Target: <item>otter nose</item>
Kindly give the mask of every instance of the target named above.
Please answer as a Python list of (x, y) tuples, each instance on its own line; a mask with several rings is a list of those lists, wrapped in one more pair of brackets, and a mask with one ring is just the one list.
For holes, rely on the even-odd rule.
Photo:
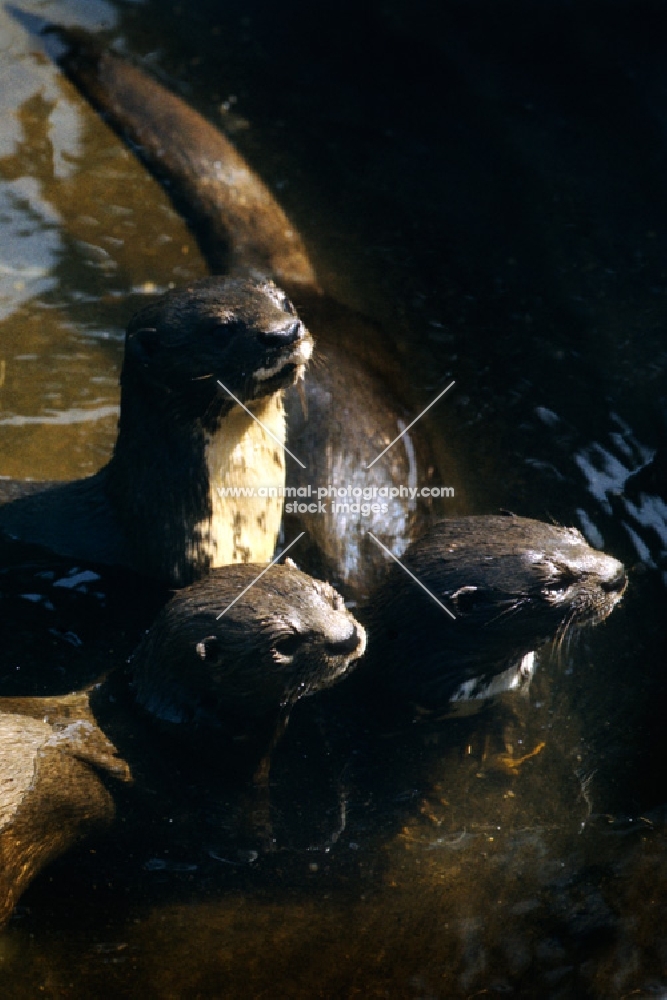
[(608, 578), (601, 580), (600, 586), (603, 591), (610, 593), (617, 592), (622, 593), (626, 588), (628, 580), (624, 567), (619, 562), (618, 568), (614, 574)]
[(279, 325), (263, 330), (258, 333), (258, 339), (268, 346), (280, 347), (289, 345), (300, 339), (304, 334), (304, 327), (300, 320), (290, 317), (288, 321)]
[(333, 655), (343, 655), (355, 652), (358, 648), (362, 640), (355, 624), (350, 635), (345, 639), (326, 643), (325, 646), (327, 652)]

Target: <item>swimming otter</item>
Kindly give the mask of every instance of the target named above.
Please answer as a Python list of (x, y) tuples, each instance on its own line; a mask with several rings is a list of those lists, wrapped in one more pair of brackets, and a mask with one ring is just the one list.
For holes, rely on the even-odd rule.
[[(374, 460), (399, 436), (422, 407), (405, 396), (405, 373), (387, 348), (388, 337), (375, 323), (322, 292), (304, 242), (270, 191), (224, 136), (205, 119), (153, 79), (115, 54), (104, 52), (83, 32), (54, 29), (68, 48), (59, 58), (60, 66), (166, 187), (169, 195), (190, 224), (213, 272), (267, 276), (284, 287), (316, 339), (316, 354), (305, 383), (306, 415), (296, 392), (286, 393), (289, 448), (308, 468), (289, 461), (286, 481), (294, 490), (309, 484), (361, 487), (426, 486), (436, 480), (436, 470), (445, 471), (448, 483), (455, 479), (455, 463), (439, 441), (429, 442), (420, 425), (407, 433), (374, 465)], [(327, 506), (327, 514), (292, 511), (286, 515), (286, 532), (290, 535), (306, 528), (310, 545), (308, 568), (339, 584), (356, 597), (366, 597), (387, 571), (388, 557), (367, 537), (367, 528), (399, 555), (424, 527), (430, 500), (414, 497), (407, 500), (390, 499), (367, 514)]]
[[(539, 695), (527, 697), (539, 661), (549, 661), (549, 651), (540, 648), (555, 636), (558, 650), (571, 650), (582, 630), (605, 619), (619, 603), (628, 583), (622, 563), (591, 548), (579, 532), (511, 515), (461, 518), (437, 522), (423, 538), (412, 544), (370, 601), (354, 610), (368, 632), (368, 651), (352, 675), (318, 702), (315, 712), (297, 711), (286, 749), (297, 744), (315, 758), (319, 740), (324, 744), (316, 770), (300, 779), (312, 786), (309, 807), (317, 797), (321, 813), (301, 811), (307, 838), (299, 843), (332, 846), (345, 829), (346, 841), (362, 840), (370, 852), (369, 838), (376, 837), (376, 847), (387, 847), (388, 830), (398, 820), (403, 827), (408, 809), (396, 804), (431, 788), (434, 780), (455, 786), (462, 776), (440, 757), (446, 745), (463, 750), (478, 727), (485, 730), (485, 754), (499, 738), (498, 766), (511, 769), (539, 743), (521, 749), (515, 738), (553, 678), (547, 670), (538, 681)], [(274, 769), (275, 799), (299, 764), (287, 765), (281, 753)], [(339, 827), (323, 829), (322, 815), (332, 815), (332, 799), (338, 803)], [(481, 719), (461, 721), (461, 717), (484, 713)], [(453, 612), (454, 621), (433, 597)]]
[[(94, 828), (112, 821), (118, 795), (109, 791), (103, 776), (113, 778), (112, 789), (134, 780), (134, 809), (143, 788), (163, 788), (181, 794), (173, 772), (182, 769), (190, 747), (193, 762), (183, 787), (205, 782), (210, 767), (214, 798), (236, 768), (238, 755), (256, 762), (283, 729), (291, 708), (299, 699), (337, 683), (364, 652), (367, 634), (330, 585), (313, 580), (290, 564), (265, 568), (247, 565), (227, 566), (175, 595), (142, 640), (125, 673), (119, 670), (88, 691), (59, 698), (0, 698), (0, 832), (0, 920), (6, 919), (21, 892), (40, 868)], [(590, 548), (578, 531), (513, 516), (460, 518), (438, 523), (406, 552), (403, 564), (456, 613), (454, 622), (398, 566), (359, 615), (369, 631), (369, 652), (337, 692), (346, 708), (353, 702), (365, 728), (381, 698), (441, 712), (463, 698), (482, 693), (490, 680), (556, 634), (602, 621), (620, 601), (627, 582), (622, 564)]]
[[(102, 470), (87, 479), (65, 484), (25, 484), (25, 496), (16, 501), (17, 483), (0, 484), (0, 495), (11, 501), (0, 508), (0, 531), (13, 538), (42, 545), (58, 554), (90, 562), (123, 565), (172, 585), (185, 585), (214, 567), (233, 562), (267, 562), (272, 558), (282, 516), (282, 498), (225, 498), (224, 487), (283, 486), (285, 421), (281, 389), (301, 378), (312, 351), (312, 340), (285, 294), (271, 282), (234, 278), (211, 278), (169, 292), (136, 314), (128, 324), (122, 373), (119, 433), (112, 458)], [(236, 404), (230, 393), (248, 407)]]
[(119, 671), (88, 691), (60, 697), (0, 699), (0, 924), (5, 922), (21, 893), (40, 869), (94, 829), (112, 822), (119, 784), (135, 783), (134, 797), (143, 790), (173, 785), (173, 774), (188, 753), (175, 735), (180, 730), (192, 745), (196, 775), (212, 767), (219, 780), (222, 762), (235, 761), (241, 749), (252, 760), (260, 756), (283, 730), (291, 707), (299, 700), (339, 681), (365, 650), (365, 630), (344, 607), (341, 597), (327, 584), (314, 580), (291, 565), (236, 565), (213, 571), (206, 579), (180, 591), (164, 609), (141, 642), (126, 673)]
[(568, 630), (604, 621), (620, 600), (628, 583), (622, 563), (590, 547), (579, 531), (512, 515), (465, 517), (437, 522), (407, 550), (401, 562), (456, 617), (455, 622), (398, 566), (394, 566), (361, 617), (368, 629), (371, 652), (356, 681), (369, 685), (373, 693), (409, 701), (427, 710), (441, 712), (462, 701), (495, 693), (490, 683), (504, 673), (506, 686), (520, 683), (523, 659), (551, 637), (565, 634)]

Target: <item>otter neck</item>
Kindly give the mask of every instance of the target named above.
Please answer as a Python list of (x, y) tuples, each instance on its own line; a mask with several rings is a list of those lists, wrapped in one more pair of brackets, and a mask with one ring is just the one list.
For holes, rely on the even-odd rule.
[[(215, 432), (205, 436), (205, 456), (209, 479), (211, 503), (210, 531), (212, 568), (237, 562), (248, 563), (261, 563), (270, 561), (273, 555), (282, 519), (285, 478), (284, 448), (286, 432), (286, 422), (282, 391), (255, 402), (250, 407), (253, 417), (236, 404), (225, 416)], [(248, 496), (250, 490), (256, 493), (261, 490), (265, 496)], [(206, 529), (203, 524), (198, 527), (203, 533)]]
[(169, 395), (149, 391), (124, 379), (119, 434), (112, 458), (104, 471), (105, 490), (126, 540), (135, 570), (181, 587), (206, 574), (211, 568), (234, 562), (267, 562), (272, 558), (282, 518), (282, 497), (227, 496), (228, 492), (255, 487), (285, 486), (284, 458), (285, 420), (281, 391), (254, 402), (248, 408), (275, 435), (276, 441), (240, 406), (232, 403), (215, 423), (204, 425), (200, 419), (184, 418)]

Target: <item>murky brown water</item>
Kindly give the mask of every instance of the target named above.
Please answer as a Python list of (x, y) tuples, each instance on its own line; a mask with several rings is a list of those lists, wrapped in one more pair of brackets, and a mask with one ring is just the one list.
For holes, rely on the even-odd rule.
[[(54, 2), (21, 5), (34, 15), (104, 29), (228, 131), (282, 200), (303, 232), (327, 290), (385, 322), (424, 403), (454, 376), (458, 387), (432, 417), (433, 432), (455, 450), (470, 511), (492, 513), (502, 508), (578, 526), (633, 569), (631, 591), (606, 625), (543, 661), (529, 698), (471, 721), (396, 729), (367, 742), (320, 732), (316, 708), (305, 705), (274, 772), (285, 850), (253, 860), (227, 833), (224, 802), (185, 797), (138, 835), (118, 831), (64, 858), (34, 883), (0, 942), (0, 992), (6, 997), (479, 997), (650, 997), (667, 995), (664, 573), (667, 527), (664, 475), (639, 489), (627, 481), (666, 442), (665, 303), (667, 290), (666, 39), (656, 4), (599, 6), (445, 3), (436, 14), (395, 3), (317, 8), (256, 3), (140, 4)], [(0, 10), (0, 475), (56, 479), (88, 474), (105, 462), (114, 438), (123, 324), (148, 294), (207, 272), (193, 240), (161, 191), (52, 67), (19, 22)], [(133, 645), (130, 627), (115, 649), (56, 645), (50, 652), (64, 690)], [(502, 766), (506, 745), (523, 763), (513, 772)], [(41, 650), (26, 637), (24, 670)]]

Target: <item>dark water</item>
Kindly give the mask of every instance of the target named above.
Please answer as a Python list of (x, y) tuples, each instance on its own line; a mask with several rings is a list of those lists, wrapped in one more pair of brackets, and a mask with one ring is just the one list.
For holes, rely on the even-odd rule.
[[(255, 858), (228, 829), (225, 800), (193, 787), (136, 833), (119, 829), (65, 857), (36, 880), (0, 941), (0, 992), (7, 997), (479, 997), (653, 997), (667, 995), (667, 814), (664, 611), (667, 534), (665, 335), (667, 283), (667, 35), (660, 3), (444, 3), (437, 10), (398, 2), (326, 5), (244, 3), (62, 3), (23, 4), (32, 14), (105, 31), (227, 131), (279, 196), (303, 234), (326, 289), (384, 322), (419, 398), (426, 403), (454, 377), (458, 386), (435, 410), (431, 430), (456, 457), (451, 483), (470, 513), (514, 512), (575, 526), (631, 568), (631, 587), (612, 619), (571, 647), (544, 654), (529, 697), (468, 722), (389, 728), (376, 740), (354, 744), (322, 728), (316, 704), (302, 706), (274, 774), (280, 852)], [(57, 479), (86, 474), (103, 464), (114, 440), (123, 326), (150, 293), (206, 272), (195, 243), (158, 188), (55, 71), (5, 9), (0, 15), (0, 473)], [(121, 618), (114, 643), (97, 635), (106, 613), (91, 595), (89, 629), (68, 642), (68, 606), (63, 603), (48, 655), (51, 688), (66, 690), (127, 654), (143, 622)], [(13, 601), (3, 627), (9, 691), (18, 691), (44, 647), (22, 630), (20, 600)]]

